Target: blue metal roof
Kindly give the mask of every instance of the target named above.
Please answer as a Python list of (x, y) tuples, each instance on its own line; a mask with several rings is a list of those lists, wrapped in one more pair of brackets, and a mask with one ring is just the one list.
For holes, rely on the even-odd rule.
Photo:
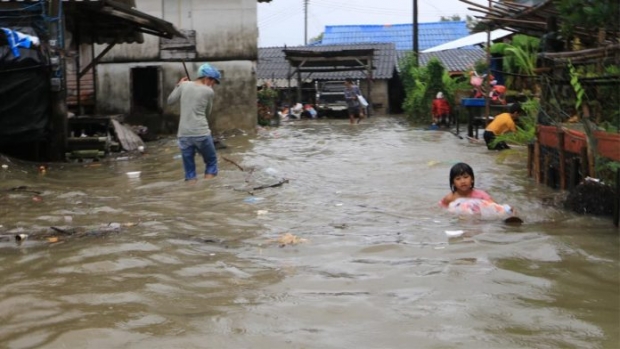
[[(412, 24), (395, 24), (391, 25), (338, 25), (326, 26), (322, 40), (320, 45), (346, 44), (376, 42), (394, 43), (397, 50), (412, 50), (413, 44)], [(465, 21), (445, 21), (441, 22), (418, 23), (419, 34), (418, 39), (419, 51), (423, 50), (470, 35)]]

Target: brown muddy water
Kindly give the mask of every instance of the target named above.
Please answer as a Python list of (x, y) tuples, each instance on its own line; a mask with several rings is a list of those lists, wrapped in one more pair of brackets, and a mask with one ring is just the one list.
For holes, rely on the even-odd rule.
[[(44, 175), (37, 171), (36, 164), (10, 163), (0, 171), (0, 226), (0, 348), (531, 348), (619, 348), (620, 274), (618, 231), (608, 219), (581, 216), (543, 204), (543, 199), (557, 194), (527, 178), (524, 148), (501, 153), (487, 151), (483, 145), (469, 143), (446, 132), (417, 130), (399, 119), (385, 117), (350, 126), (346, 120), (303, 121), (260, 132), (257, 136), (228, 138), (229, 149), (219, 151), (221, 172), (216, 180), (186, 186), (174, 138), (147, 146), (147, 154), (127, 161), (110, 161), (94, 167), (81, 164), (52, 164)], [(448, 169), (459, 160), (474, 166), (477, 187), (485, 189), (499, 202), (515, 205), (526, 222), (521, 226), (457, 219), (435, 206), (448, 191)], [(277, 240), (287, 232), (307, 241), (281, 247)], [(278, 183), (283, 177), (290, 180), (281, 186), (247, 193), (249, 187)], [(465, 237), (448, 238), (444, 231), (465, 230)], [(21, 233), (31, 236), (17, 244), (12, 236)], [(138, 179), (127, 178), (129, 171), (142, 171)], [(244, 172), (220, 156), (236, 161)]]

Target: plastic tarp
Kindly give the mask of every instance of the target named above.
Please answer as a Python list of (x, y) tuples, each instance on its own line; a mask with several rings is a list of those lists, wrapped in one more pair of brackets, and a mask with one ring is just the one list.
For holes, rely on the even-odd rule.
[[(17, 143), (41, 140), (45, 139), (50, 113), (50, 74), (46, 59), (38, 47), (31, 46), (27, 48), (22, 45), (11, 45), (5, 30), (1, 30), (0, 35), (0, 143)], [(28, 35), (34, 35), (34, 31), (30, 28), (9, 28)], [(18, 55), (14, 54), (17, 49)]]

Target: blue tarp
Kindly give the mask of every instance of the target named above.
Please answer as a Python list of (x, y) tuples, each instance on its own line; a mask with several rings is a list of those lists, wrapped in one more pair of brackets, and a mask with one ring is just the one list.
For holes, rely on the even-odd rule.
[(13, 30), (6, 28), (2, 27), (1, 29), (4, 33), (7, 39), (9, 48), (11, 49), (12, 54), (16, 57), (20, 57), (19, 48), (24, 48), (28, 49), (39, 42), (39, 39), (36, 37)]

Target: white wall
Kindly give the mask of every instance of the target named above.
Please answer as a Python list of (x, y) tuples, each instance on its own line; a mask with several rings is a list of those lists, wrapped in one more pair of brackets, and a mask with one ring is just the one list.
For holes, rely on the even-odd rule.
[[(257, 41), (258, 36), (256, 0), (136, 0), (137, 9), (144, 12), (172, 23), (179, 29), (196, 30), (197, 57), (186, 64), (191, 76), (195, 77), (196, 70), (203, 62), (208, 62), (224, 72), (222, 84), (215, 88), (216, 98), (214, 113), (215, 120), (210, 123), (216, 134), (235, 129), (253, 132), (256, 124), (256, 87), (255, 66), (257, 58)], [(130, 72), (132, 67), (141, 66), (162, 66), (162, 98), (163, 102), (180, 77), (185, 76), (182, 63), (178, 60), (162, 61), (159, 52), (159, 37), (144, 34), (145, 44), (128, 44), (118, 45), (111, 50), (97, 67), (98, 77), (97, 83), (98, 93), (97, 109), (101, 113), (129, 113), (131, 106)], [(169, 107), (162, 104), (163, 114), (178, 114), (178, 107)], [(96, 48), (97, 53), (104, 49), (103, 45)]]

